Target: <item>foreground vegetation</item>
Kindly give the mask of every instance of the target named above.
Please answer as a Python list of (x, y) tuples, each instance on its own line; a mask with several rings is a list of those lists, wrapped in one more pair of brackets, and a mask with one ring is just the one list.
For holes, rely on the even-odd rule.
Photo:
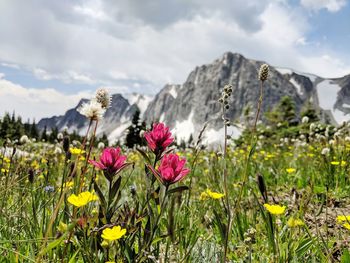
[[(201, 134), (195, 144), (182, 151), (170, 145), (174, 140), (168, 128), (162, 124), (156, 124), (143, 135), (145, 145), (132, 150), (125, 148), (105, 148), (103, 144), (94, 148), (94, 129), (98, 124), (97, 112), (85, 110), (81, 112), (91, 119), (88, 136), (81, 141), (70, 141), (69, 137), (58, 134), (56, 143), (38, 142), (23, 137), (17, 144), (7, 141), (1, 151), (0, 162), (0, 191), (1, 195), (0, 238), (0, 258), (6, 262), (340, 262), (350, 262), (350, 255), (348, 250), (350, 226), (349, 175), (350, 126), (347, 122), (338, 128), (310, 121), (310, 117), (303, 118), (303, 122), (292, 126), (288, 121), (275, 123), (276, 126), (255, 125), (246, 130), (239, 140), (234, 141), (225, 133), (225, 147), (219, 151), (206, 149), (201, 143)], [(230, 95), (230, 87), (225, 87), (222, 99), (225, 132), (230, 124), (225, 118), (226, 100)]]

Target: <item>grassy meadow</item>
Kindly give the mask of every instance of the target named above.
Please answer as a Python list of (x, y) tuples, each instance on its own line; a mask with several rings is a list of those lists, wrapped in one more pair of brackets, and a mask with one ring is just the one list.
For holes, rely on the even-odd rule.
[[(60, 134), (55, 143), (51, 143), (23, 138), (18, 142), (4, 141), (0, 154), (0, 254), (1, 262), (346, 262), (350, 262), (349, 244), (350, 218), (349, 185), (350, 157), (350, 130), (348, 122), (336, 128), (304, 117), (301, 123), (291, 126), (287, 122), (277, 123), (273, 126), (256, 123), (246, 128), (239, 140), (233, 140), (226, 134), (222, 135), (226, 145), (213, 151), (201, 143), (201, 137), (186, 148), (172, 147), (173, 137), (165, 125), (155, 126), (144, 133), (145, 146), (139, 146), (129, 149), (122, 145), (112, 149), (95, 143), (94, 131), (99, 121), (85, 112), (91, 119), (88, 135), (80, 141), (71, 141), (68, 134)], [(225, 118), (225, 94), (223, 94), (223, 128), (231, 125)]]

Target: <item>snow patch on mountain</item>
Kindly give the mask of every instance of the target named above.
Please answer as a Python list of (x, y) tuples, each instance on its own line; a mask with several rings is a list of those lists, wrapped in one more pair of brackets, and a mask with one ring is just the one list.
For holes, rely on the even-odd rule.
[(189, 116), (188, 119), (180, 122), (178, 121), (176, 121), (175, 127), (172, 132), (176, 135), (178, 142), (179, 142), (182, 140), (188, 141), (192, 133), (192, 136), (195, 132), (195, 128), (193, 122), (193, 118), (194, 112), (192, 111)]
[(174, 100), (177, 96), (177, 88), (174, 84), (169, 91), (169, 94), (173, 96)]
[(290, 81), (296, 88), (297, 91), (299, 95), (303, 95), (303, 93), (301, 85), (293, 78), (291, 78)]
[(127, 128), (131, 125), (131, 121), (127, 121), (120, 125), (109, 134), (108, 134), (107, 138), (108, 137), (109, 142), (113, 144), (114, 143), (119, 139), (122, 138), (124, 138), (126, 133)]
[[(210, 129), (204, 132), (204, 137), (203, 142), (204, 144), (213, 145), (222, 145), (224, 141), (224, 128), (223, 126), (220, 130)], [(231, 126), (229, 126), (227, 131), (227, 135), (230, 135), (233, 139), (237, 139), (241, 134), (241, 129), (240, 131), (237, 127)]]
[(283, 75), (286, 74), (292, 74), (293, 72), (293, 70), (288, 68), (275, 67), (276, 70)]
[(124, 94), (123, 97), (127, 99), (130, 105), (136, 104), (139, 109), (141, 114), (140, 113), (141, 117), (142, 117), (147, 108), (149, 104), (153, 99), (153, 97), (151, 96), (140, 94), (135, 93), (132, 93), (128, 94)]
[(329, 110), (332, 114), (335, 121), (339, 124), (348, 119), (345, 113), (339, 110), (334, 107), (338, 96), (338, 92), (340, 91), (341, 87), (337, 84), (336, 84), (331, 80), (328, 79), (321, 82), (316, 86), (319, 105), (323, 110)]
[(298, 71), (288, 68), (279, 67), (275, 67), (276, 70), (283, 75), (287, 74), (292, 75), (293, 73), (293, 72), (299, 75), (307, 77), (312, 81), (310, 82), (315, 82), (315, 80), (319, 77), (313, 74), (307, 73), (306, 73)]

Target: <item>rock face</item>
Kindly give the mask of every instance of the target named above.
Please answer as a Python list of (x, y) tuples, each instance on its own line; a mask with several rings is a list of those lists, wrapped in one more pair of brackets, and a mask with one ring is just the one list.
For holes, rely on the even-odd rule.
[[(125, 132), (131, 122), (131, 120), (136, 110), (140, 110), (141, 114), (143, 114), (152, 98), (144, 95), (132, 93), (123, 96), (120, 94), (116, 94), (112, 95), (111, 103), (97, 129), (97, 135), (106, 134), (111, 142), (124, 137)], [(89, 122), (86, 117), (82, 116), (77, 110), (84, 102), (90, 101), (86, 99), (82, 99), (74, 109), (70, 109), (63, 116), (55, 116), (51, 118), (45, 118), (39, 121), (38, 128), (43, 130), (45, 125), (49, 131), (52, 128), (57, 127), (60, 131), (67, 128), (69, 132), (75, 131), (82, 135), (86, 132)]]
[[(222, 131), (221, 106), (217, 101), (220, 96), (220, 90), (227, 84), (233, 85), (233, 89), (228, 116), (232, 120), (239, 120), (243, 118), (244, 109), (248, 106), (255, 113), (260, 92), (259, 88), (258, 71), (263, 62), (247, 59), (239, 54), (228, 52), (212, 63), (195, 68), (189, 75), (186, 81), (181, 85), (166, 85), (152, 100), (148, 97), (135, 94), (124, 96), (119, 94), (113, 95), (112, 106), (107, 112), (103, 122), (99, 128), (99, 133), (105, 132), (111, 140), (122, 137), (126, 128), (130, 123), (133, 114), (137, 108), (141, 109), (142, 116), (149, 123), (157, 121), (164, 122), (171, 127), (178, 139), (188, 140), (191, 134), (195, 137), (206, 123), (207, 127), (204, 136), (209, 144), (223, 138)], [(285, 96), (289, 96), (295, 101), (297, 112), (301, 109), (306, 102), (311, 102), (320, 109), (323, 118), (338, 123), (345, 119), (349, 119), (350, 109), (350, 75), (336, 79), (325, 79), (314, 75), (297, 72), (289, 69), (270, 67), (269, 79), (263, 84), (264, 96), (262, 111), (270, 110)], [(65, 125), (71, 130), (83, 130), (87, 124), (87, 120), (76, 111), (82, 100), (77, 107), (68, 111), (65, 115), (41, 120), (38, 125), (42, 128), (46, 125), (48, 128), (56, 126), (61, 130)], [(229, 133), (234, 136), (239, 134), (238, 128), (231, 128)]]

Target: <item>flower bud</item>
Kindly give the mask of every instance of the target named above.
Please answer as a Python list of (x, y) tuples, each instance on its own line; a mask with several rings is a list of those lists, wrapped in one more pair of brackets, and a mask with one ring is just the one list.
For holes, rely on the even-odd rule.
[(65, 136), (63, 139), (63, 149), (66, 153), (69, 152), (70, 143), (70, 139), (69, 136)]
[(268, 77), (269, 71), (269, 66), (266, 64), (262, 64), (264, 65), (261, 65), (259, 72), (259, 77), (260, 81), (266, 81)]

